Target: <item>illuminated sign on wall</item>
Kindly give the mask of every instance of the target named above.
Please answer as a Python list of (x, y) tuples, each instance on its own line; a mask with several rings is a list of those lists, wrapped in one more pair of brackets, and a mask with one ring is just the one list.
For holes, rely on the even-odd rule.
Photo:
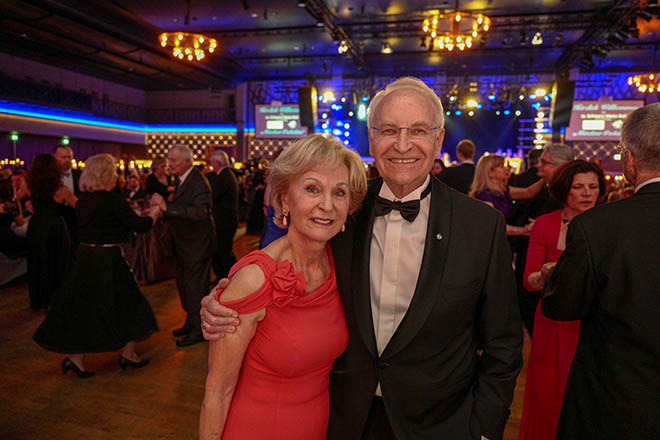
[(622, 125), (625, 119), (630, 113), (644, 105), (643, 100), (616, 100), (603, 99), (596, 101), (574, 101), (569, 124), (566, 130), (566, 140), (571, 141), (618, 141), (620, 138)]
[(299, 105), (285, 104), (283, 105), (257, 105), (255, 108), (255, 135), (259, 138), (291, 138), (302, 137), (306, 135), (308, 131), (307, 127), (301, 125)]

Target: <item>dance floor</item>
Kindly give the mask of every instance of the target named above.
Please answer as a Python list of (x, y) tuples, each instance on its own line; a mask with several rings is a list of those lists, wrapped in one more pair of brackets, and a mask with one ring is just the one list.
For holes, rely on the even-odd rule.
[[(62, 377), (61, 368), (62, 355), (45, 351), (32, 341), (31, 336), (45, 316), (45, 311), (29, 310), (27, 284), (23, 279), (0, 288), (0, 416), (0, 438), (4, 440), (79, 439), (197, 439), (199, 412), (204, 390), (208, 344), (204, 343), (182, 349), (176, 347), (171, 331), (183, 322), (184, 316), (176, 291), (174, 279), (142, 287), (155, 312), (160, 330), (146, 341), (137, 344), (136, 351), (152, 362), (144, 369), (121, 371), (117, 363), (119, 353), (105, 353), (88, 355), (86, 362), (87, 369), (96, 371), (96, 376), (86, 380), (77, 379), (71, 372)], [(518, 379), (511, 415), (504, 436), (505, 440), (516, 440), (520, 424), (525, 379), (524, 370)], [(234, 250), (239, 257), (258, 246), (258, 236), (239, 235), (234, 242)], [(530, 341), (525, 339), (525, 363), (528, 357)]]

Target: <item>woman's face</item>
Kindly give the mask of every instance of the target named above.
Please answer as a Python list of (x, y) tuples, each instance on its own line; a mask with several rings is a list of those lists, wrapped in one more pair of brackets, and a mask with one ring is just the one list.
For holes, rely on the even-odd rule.
[(349, 177), (349, 171), (343, 164), (333, 169), (328, 169), (324, 167), (317, 167), (297, 177), (292, 183), (288, 191), (282, 198), (282, 209), (289, 212), (289, 233), (297, 233), (309, 240), (326, 242), (339, 232), (347, 217), (350, 204)]
[(496, 166), (489, 171), (489, 178), (493, 181), (499, 183), (504, 181), (508, 178), (510, 174), (509, 170), (504, 163), (500, 163), (500, 164)]
[(159, 175), (163, 175), (167, 174), (167, 161), (163, 161), (158, 165), (154, 171), (154, 174)]
[(577, 173), (573, 178), (572, 184), (567, 196), (566, 205), (573, 210), (581, 213), (595, 206), (599, 196), (599, 187), (598, 176), (593, 172), (587, 172), (585, 173)]

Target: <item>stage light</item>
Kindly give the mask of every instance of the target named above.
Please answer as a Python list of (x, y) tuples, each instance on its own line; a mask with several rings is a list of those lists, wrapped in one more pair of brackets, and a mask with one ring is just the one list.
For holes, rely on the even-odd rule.
[(521, 111), (520, 110), (516, 110), (515, 113), (516, 116), (520, 116), (521, 115)]
[(532, 41), (532, 45), (541, 45), (543, 42), (543, 40), (541, 32), (536, 32), (533, 37)]
[(471, 108), (476, 108), (478, 104), (476, 100), (474, 99), (469, 99), (467, 102), (467, 106)]
[(496, 99), (496, 98), (495, 94), (492, 94), (492, 93), (488, 95), (488, 99), (491, 100), (491, 101)]
[(336, 100), (335, 93), (332, 91), (326, 91), (323, 93), (323, 97), (325, 101), (334, 101)]
[(460, 116), (462, 113), (462, 111), (460, 110), (456, 110), (455, 113), (456, 116)]
[(12, 142), (17, 142), (19, 140), (19, 136), (18, 132), (12, 131), (10, 135), (10, 138)]
[(504, 115), (510, 115), (510, 110), (506, 109), (508, 110), (505, 110), (503, 111)]
[(474, 115), (474, 111), (470, 110), (468, 114), (469, 116), (473, 116)]
[(495, 114), (499, 116), (501, 114), (500, 110), (498, 110), (494, 113), (497, 113)]
[(542, 88), (539, 88), (535, 90), (535, 95), (538, 97), (542, 97), (546, 95), (546, 90)]
[(69, 137), (65, 136), (61, 138), (61, 145), (69, 145), (70, 142)]

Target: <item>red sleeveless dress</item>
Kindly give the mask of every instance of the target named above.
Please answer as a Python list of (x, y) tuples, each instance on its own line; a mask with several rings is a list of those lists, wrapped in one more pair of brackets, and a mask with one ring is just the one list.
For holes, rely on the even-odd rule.
[(329, 373), (335, 360), (346, 348), (348, 337), (343, 308), (337, 289), (332, 254), (328, 246), (332, 270), (331, 277), (315, 291), (306, 293), (303, 272), (295, 273), (291, 262), (285, 261), (279, 264), (264, 252), (254, 251), (242, 258), (230, 271), (229, 278), (241, 268), (256, 263), (267, 277), (264, 285), (254, 293), (240, 300), (223, 302), (218, 291), (216, 297), (222, 304), (235, 310), (240, 314), (248, 314), (266, 307), (266, 317), (258, 324), (256, 332), (247, 349), (223, 434), (223, 440), (278, 439), (325, 439), (329, 415)]

